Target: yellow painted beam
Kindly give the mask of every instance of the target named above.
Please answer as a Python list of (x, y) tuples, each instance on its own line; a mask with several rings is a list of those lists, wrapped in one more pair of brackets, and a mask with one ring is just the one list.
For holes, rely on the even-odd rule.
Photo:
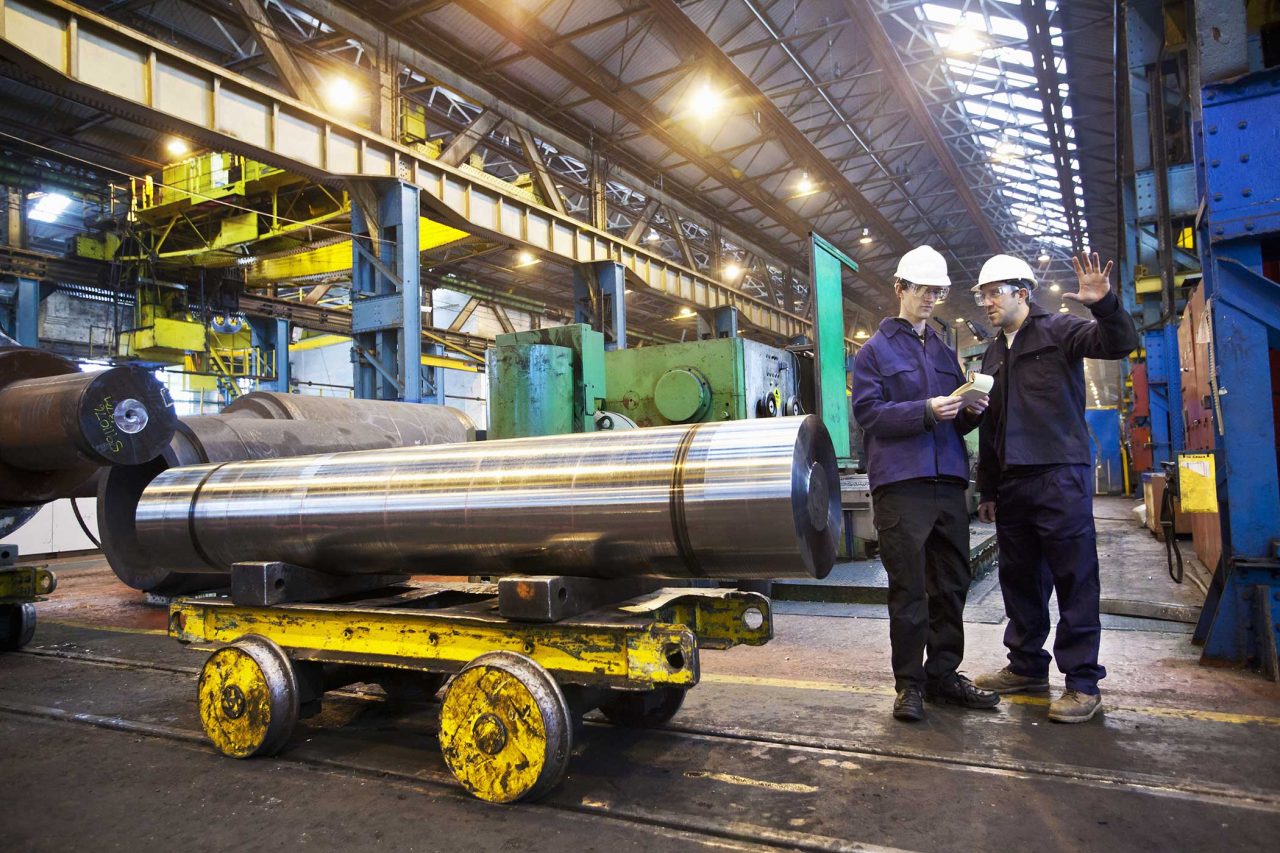
[[(338, 345), (350, 345), (350, 338), (338, 335), (321, 335), (305, 338), (298, 342), (290, 344), (290, 352), (296, 352)], [(440, 356), (425, 355), (421, 357), (421, 365), (440, 368), (458, 370), (475, 373), (480, 372), (480, 365), (465, 362)]]
[[(352, 249), (350, 240), (343, 240), (328, 245), (278, 258), (268, 258), (250, 265), (246, 275), (246, 283), (258, 284), (292, 280), (315, 275), (338, 274), (350, 271), (352, 264)], [(420, 251), (427, 251), (468, 237), (468, 233), (421, 216), (419, 222), (419, 241)]]

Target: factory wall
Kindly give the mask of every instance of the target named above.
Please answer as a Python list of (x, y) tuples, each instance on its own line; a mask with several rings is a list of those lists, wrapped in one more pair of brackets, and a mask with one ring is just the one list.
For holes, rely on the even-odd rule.
[(86, 347), (90, 357), (111, 355), (112, 333), (116, 309), (121, 312), (121, 325), (128, 325), (132, 319), (132, 306), (123, 306), (117, 309), (109, 303), (84, 299), (60, 292), (53, 292), (41, 302), (40, 311), (39, 334), (41, 340), (55, 344), (72, 345), (77, 351)]

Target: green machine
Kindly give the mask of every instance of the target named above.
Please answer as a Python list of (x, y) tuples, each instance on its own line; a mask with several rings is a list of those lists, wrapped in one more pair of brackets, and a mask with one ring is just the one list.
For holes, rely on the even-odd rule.
[[(706, 339), (625, 349), (625, 301), (617, 297), (606, 322), (600, 310), (585, 311), (580, 319), (593, 316), (611, 330), (608, 336), (585, 323), (499, 335), (489, 356), (489, 439), (792, 415), (814, 412), (827, 424), (841, 467), (851, 467), (842, 277), (845, 269), (856, 272), (857, 264), (815, 233), (811, 238), (811, 276), (814, 316), (814, 343), (785, 350), (738, 336), (734, 310), (720, 308)], [(596, 263), (574, 285), (586, 293), (594, 285), (593, 305), (601, 304), (601, 293), (621, 293), (626, 271), (618, 264)]]
[(791, 352), (737, 337), (618, 350), (605, 354), (606, 382), (605, 409), (621, 413), (641, 427), (801, 414), (804, 410), (800, 401), (799, 358)]
[(605, 336), (584, 323), (506, 334), (497, 337), (488, 357), (489, 395), (489, 415), (488, 438), (496, 439), (595, 431), (600, 404), (605, 396)]
[(641, 427), (802, 414), (800, 370), (806, 357), (740, 337), (730, 337), (629, 349), (605, 350), (603, 335), (581, 324), (499, 335), (489, 357), (490, 395), (489, 439), (582, 432), (637, 426)]

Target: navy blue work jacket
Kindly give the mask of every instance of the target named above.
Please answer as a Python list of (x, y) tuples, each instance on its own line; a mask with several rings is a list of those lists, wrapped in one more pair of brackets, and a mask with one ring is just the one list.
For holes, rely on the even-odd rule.
[(871, 489), (907, 480), (946, 477), (968, 482), (969, 473), (968, 456), (962, 437), (976, 426), (979, 418), (964, 411), (955, 420), (932, 423), (925, 413), (929, 398), (949, 395), (966, 381), (956, 354), (927, 323), (923, 344), (905, 319), (886, 318), (856, 356), (852, 384), (852, 412), (857, 423), (864, 431), (865, 454)]
[(980, 432), (977, 484), (983, 501), (995, 501), (1000, 480), (1018, 467), (1092, 463), (1092, 453), (1085, 418), (1086, 403), (1083, 358), (1120, 359), (1138, 347), (1139, 341), (1133, 321), (1112, 292), (1090, 307), (1094, 322), (1066, 313), (1052, 313), (1032, 301), (1029, 314), (1009, 348), (1002, 333), (986, 348), (981, 370), (996, 379)]

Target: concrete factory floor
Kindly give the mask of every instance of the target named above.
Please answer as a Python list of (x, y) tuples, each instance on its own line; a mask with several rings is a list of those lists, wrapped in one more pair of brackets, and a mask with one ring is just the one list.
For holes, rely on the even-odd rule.
[[(985, 850), (1000, 848), (1142, 850), (1275, 849), (1280, 818), (1280, 688), (1254, 674), (1200, 666), (1185, 623), (1107, 615), (1103, 642), (1105, 715), (1083, 726), (1050, 725), (1044, 699), (1019, 699), (986, 713), (929, 707), (926, 722), (912, 726), (892, 721), (887, 624), (878, 605), (780, 605), (770, 645), (702, 654), (702, 680), (667, 730), (636, 731), (589, 724), (562, 785), (540, 804), (488, 806), (463, 793), (448, 774), (435, 740), (433, 705), (399, 709), (373, 696), (339, 696), (301, 729), (279, 758), (238, 761), (222, 757), (203, 742), (194, 705), (196, 672), (204, 656), (164, 637), (165, 613), (118, 584), (98, 558), (57, 562), (60, 589), (40, 607), (40, 627), (26, 651), (0, 656), (0, 850), (60, 850), (89, 845), (102, 850), (487, 850), (852, 849)], [(1137, 612), (1193, 612), (1203, 594), (1167, 580), (1162, 546), (1130, 518), (1130, 500), (1098, 500), (1105, 598), (1138, 604)], [(1001, 597), (989, 577), (972, 591), (966, 670), (972, 674), (1003, 665)]]

